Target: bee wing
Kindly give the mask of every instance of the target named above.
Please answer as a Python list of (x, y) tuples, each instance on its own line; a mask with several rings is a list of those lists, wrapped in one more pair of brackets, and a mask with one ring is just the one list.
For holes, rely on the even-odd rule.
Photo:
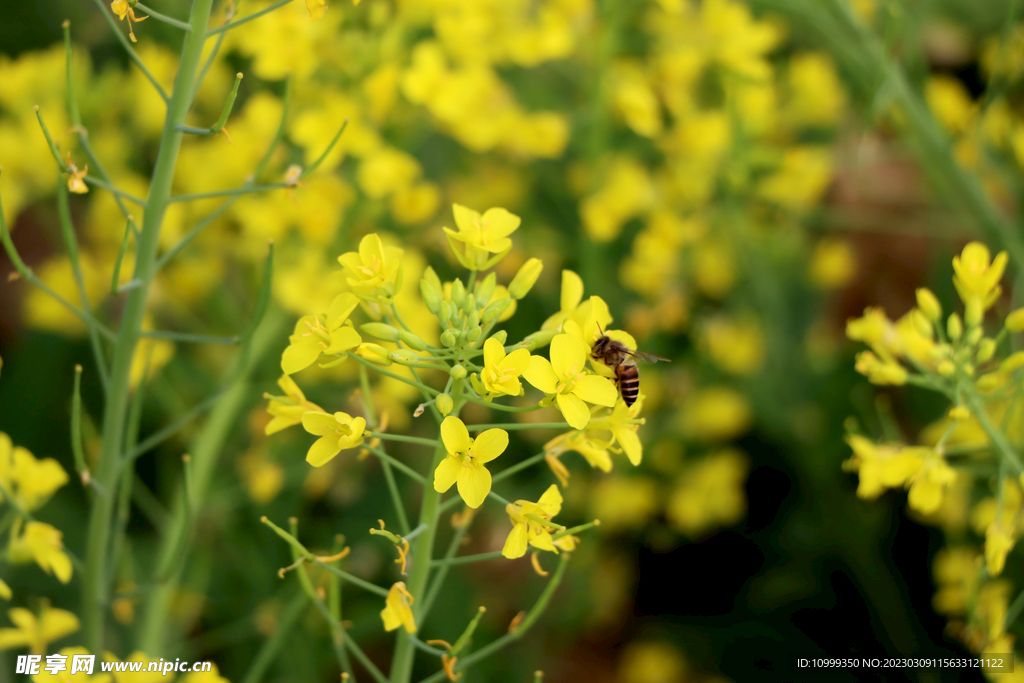
[(646, 363), (655, 363), (659, 361), (671, 362), (671, 359), (665, 358), (657, 355), (639, 351), (627, 351), (628, 354), (636, 359)]

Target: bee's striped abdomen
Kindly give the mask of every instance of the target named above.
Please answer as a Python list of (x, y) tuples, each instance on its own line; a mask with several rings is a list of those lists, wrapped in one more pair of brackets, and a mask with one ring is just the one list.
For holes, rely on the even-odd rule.
[(627, 406), (631, 406), (636, 401), (639, 391), (639, 373), (636, 364), (624, 364), (616, 367), (616, 371), (620, 392), (624, 401)]

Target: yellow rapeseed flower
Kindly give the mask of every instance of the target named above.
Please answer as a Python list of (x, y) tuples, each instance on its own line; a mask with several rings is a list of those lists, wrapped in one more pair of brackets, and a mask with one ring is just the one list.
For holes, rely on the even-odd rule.
[(519, 379), (530, 363), (531, 355), (527, 349), (518, 349), (507, 355), (503, 346), (498, 340), (492, 337), (487, 339), (484, 344), (484, 364), (480, 374), (480, 379), (485, 390), (493, 396), (502, 395), (517, 396), (523, 393), (521, 383)]
[(557, 553), (559, 548), (570, 551), (576, 543), (568, 536), (554, 542), (551, 533), (551, 528), (541, 523), (537, 519), (549, 521), (560, 512), (563, 500), (557, 486), (553, 484), (545, 492), (536, 503), (524, 500), (519, 500), (506, 506), (506, 510), (514, 526), (506, 540), (502, 552), (506, 558), (515, 559), (525, 555), (528, 544), (539, 549)]
[(320, 467), (337, 455), (341, 450), (352, 449), (363, 443), (366, 424), (364, 417), (354, 417), (341, 411), (333, 414), (311, 411), (303, 414), (301, 420), (307, 432), (321, 437), (309, 449), (306, 460), (314, 467)]
[(12, 529), (8, 551), (8, 557), (13, 564), (24, 563), (35, 561), (47, 574), (53, 574), (61, 583), (68, 584), (72, 575), (72, 563), (63, 549), (62, 533), (51, 525), (31, 520), (25, 524), (24, 533), (20, 533), (20, 517)]
[(415, 633), (417, 628), (411, 608), (414, 598), (408, 591), (404, 582), (396, 582), (390, 589), (386, 598), (386, 605), (381, 614), (384, 625), (386, 631), (392, 631), (402, 626), (409, 633)]
[(322, 408), (306, 399), (303, 392), (289, 375), (285, 374), (278, 379), (278, 384), (285, 393), (285, 397), (278, 397), (265, 394), (265, 398), (270, 399), (266, 411), (273, 417), (265, 426), (264, 432), (268, 435), (273, 434), (287, 428), (301, 423), (303, 414), (308, 411), (325, 412)]
[(474, 439), (469, 436), (468, 430), (462, 420), (454, 416), (447, 416), (441, 425), (441, 436), (448, 456), (440, 462), (434, 473), (434, 489), (439, 492), (446, 492), (452, 485), (457, 483), (459, 493), (468, 507), (477, 508), (482, 504), (491, 488), (491, 475), (484, 464), (496, 458), (508, 447), (508, 433), (504, 430), (495, 428), (486, 430)]
[(347, 282), (357, 296), (368, 301), (390, 300), (401, 289), (403, 276), (402, 263), (403, 250), (395, 247), (385, 247), (378, 234), (374, 233), (361, 238), (358, 252), (348, 252), (337, 258), (344, 267)]
[(8, 611), (8, 615), (15, 628), (0, 629), (0, 649), (28, 647), (31, 654), (44, 654), (49, 643), (56, 641), (78, 630), (80, 626), (79, 620), (73, 613), (45, 605), (38, 617), (26, 608), (13, 608)]
[(1002, 572), (1005, 565), (1006, 557), (1015, 544), (1015, 538), (1002, 527), (995, 523), (988, 525), (985, 535), (985, 554), (987, 570), (990, 576), (997, 576)]
[[(453, 204), (453, 211), (458, 232), (447, 227), (443, 228), (448, 237), (449, 244), (456, 257), (463, 266), (471, 270), (484, 270), (493, 266), (511, 250), (512, 243), (509, 237), (520, 225), (520, 218), (502, 208), (491, 208), (482, 214), (457, 204)], [(463, 245), (458, 247), (457, 242)]]
[(920, 471), (925, 460), (933, 451), (926, 447), (907, 447), (897, 444), (876, 444), (861, 435), (850, 434), (845, 438), (853, 451), (853, 456), (843, 464), (845, 468), (857, 471), (859, 476), (858, 497), (869, 499), (877, 497), (888, 488), (902, 487)]
[(361, 344), (361, 338), (354, 328), (343, 324), (358, 304), (356, 296), (347, 292), (336, 296), (323, 323), (316, 315), (304, 316), (297, 322), (289, 345), (282, 354), (281, 367), (285, 374), (290, 375), (307, 367), (317, 360), (321, 353), (331, 355), (340, 354)]
[(71, 193), (82, 194), (88, 193), (88, 188), (84, 180), (88, 173), (88, 167), (87, 163), (81, 171), (76, 166), (71, 160), (70, 152), (68, 152), (66, 162), (67, 172), (69, 176), (67, 183), (68, 189)]
[(22, 509), (31, 512), (42, 506), (52, 495), (58, 489), (68, 482), (68, 474), (54, 458), (36, 459), (26, 448), (19, 446), (13, 446), (11, 439), (6, 433), (0, 432), (0, 485)]
[(980, 308), (980, 313), (992, 306), (1001, 294), (1000, 280), (1007, 264), (1008, 257), (1005, 251), (999, 253), (992, 260), (988, 247), (978, 242), (971, 242), (965, 246), (961, 254), (953, 257), (954, 284), (969, 313), (974, 309)]
[(139, 23), (150, 17), (147, 16), (137, 17), (134, 11), (134, 4), (130, 4), (129, 0), (112, 0), (111, 5), (111, 9), (118, 15), (120, 20), (125, 20), (127, 17), (129, 28), (129, 37), (132, 42), (137, 42), (132, 27), (132, 21)]
[(586, 371), (586, 364), (590, 349), (576, 335), (565, 333), (554, 336), (550, 348), (550, 360), (537, 356), (531, 357), (529, 365), (523, 375), (528, 382), (546, 394), (554, 397), (554, 401), (568, 423), (576, 429), (583, 429), (590, 420), (590, 412), (587, 403), (608, 407), (614, 407), (618, 394), (614, 385), (609, 379)]

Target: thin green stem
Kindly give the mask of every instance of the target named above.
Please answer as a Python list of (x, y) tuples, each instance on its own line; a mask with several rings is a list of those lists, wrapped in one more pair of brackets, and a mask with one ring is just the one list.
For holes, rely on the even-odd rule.
[(383, 461), (388, 463), (425, 487), (430, 488), (428, 480), (423, 476), (408, 466), (379, 449), (364, 443), (362, 446), (375, 455)]
[(141, 3), (136, 3), (135, 8), (146, 13), (150, 17), (167, 24), (186, 31), (191, 31), (193, 27), (191, 24), (173, 18), (155, 11)]
[(471, 425), (467, 425), (467, 429), (471, 432), (484, 430), (494, 428), (499, 428), (507, 431), (516, 430), (539, 429), (574, 429), (571, 425), (566, 422), (554, 422), (552, 423), (488, 423)]
[(122, 461), (122, 467), (127, 467), (136, 459), (175, 435), (187, 424), (213, 407), (222, 397), (221, 392), (216, 392), (175, 419), (172, 423), (152, 434), (136, 446), (128, 451)]
[(450, 566), (455, 565), (468, 564), (495, 559), (503, 557), (502, 551), (493, 551), (495, 552), (484, 553), (458, 557), (438, 559), (431, 562), (432, 567)]
[[(403, 503), (391, 465), (388, 461), (381, 459), (381, 463), (385, 478), (402, 534), (408, 535), (410, 527)], [(372, 427), (376, 427), (377, 423), (372, 403), (372, 399), (367, 368), (360, 365), (360, 382), (367, 422)]]
[(254, 20), (279, 8), (290, 3), (293, 0), (279, 0), (279, 1), (259, 11), (235, 21), (230, 22), (214, 29), (207, 30), (205, 34), (207, 38), (213, 35), (224, 33), (250, 21)]
[(293, 186), (287, 183), (274, 183), (276, 184), (258, 185), (244, 185), (240, 187), (223, 190), (201, 193), (179, 195), (173, 196), (168, 200), (172, 203), (177, 203), (214, 198), (246, 195), (274, 189), (285, 189)]
[(546, 456), (546, 452), (541, 452), (503, 470), (492, 477), (492, 484), (499, 482), (522, 470), (527, 468), (544, 460)]
[(233, 345), (238, 343), (240, 337), (236, 336), (224, 337), (171, 331), (157, 330), (143, 330), (140, 336), (144, 338), (157, 339), (161, 339), (189, 343), (195, 343), (225, 345)]
[(352, 359), (381, 374), (406, 383), (436, 396), (440, 392), (422, 383), (383, 369), (382, 367), (353, 353), (347, 355)]
[(109, 377), (106, 358), (100, 341), (99, 324), (94, 315), (88, 298), (80, 261), (77, 240), (72, 222), (68, 198), (68, 188), (58, 173), (57, 181), (58, 195), (58, 212), (62, 235), (71, 265), (83, 312), (86, 314), (90, 343), (101, 384), (105, 394), (109, 389)]
[(505, 406), (505, 405), (485, 401), (472, 396), (467, 396), (469, 401), (486, 407), (505, 412), (531, 412), (542, 409), (539, 405), (524, 407)]
[(122, 33), (118, 24), (115, 20), (102, 0), (94, 0), (94, 2), (113, 32), (121, 43), (123, 48), (128, 55), (131, 61), (136, 65), (158, 93), (162, 99), (169, 104), (170, 100), (166, 92), (148, 69), (134, 49), (128, 38)]
[[(425, 621), (433, 605), (443, 586), (449, 570), (449, 565), (443, 563), (439, 568), (420, 606), (420, 620)], [(455, 530), (447, 550), (444, 559), (450, 559), (454, 558), (469, 527), (469, 522), (465, 521)]]
[[(560, 563), (535, 604), (524, 619), (515, 630), (495, 640), (476, 651), (459, 660), (455, 667), (455, 671), (463, 671), (477, 662), (499, 651), (508, 645), (524, 636), (546, 609), (555, 591), (558, 587), (564, 575), (570, 557), (570, 553), (563, 553), (560, 557)], [(421, 680), (420, 683), (441, 683), (447, 679), (447, 675), (443, 670), (433, 675)]]
[(282, 649), (291, 631), (309, 602), (308, 596), (300, 590), (288, 604), (282, 612), (273, 634), (263, 643), (242, 679), (240, 683), (259, 683), (267, 669)]
[(996, 448), (1010, 464), (1018, 476), (1024, 471), (1024, 467), (1019, 456), (1004, 434), (994, 425), (985, 410), (984, 404), (978, 395), (972, 392), (966, 392), (965, 399), (972, 415), (976, 418)]
[[(437, 439), (429, 439), (417, 437), (406, 436), (397, 434), (376, 432), (371, 432), (370, 437), (401, 442), (412, 443), (427, 446), (433, 448), (437, 446)], [(361, 371), (365, 371), (362, 367)]]
[(145, 208), (148, 203), (144, 200), (118, 188), (107, 181), (99, 179), (91, 175), (87, 175), (82, 179), (88, 184), (109, 191), (116, 197), (125, 199), (141, 207)]

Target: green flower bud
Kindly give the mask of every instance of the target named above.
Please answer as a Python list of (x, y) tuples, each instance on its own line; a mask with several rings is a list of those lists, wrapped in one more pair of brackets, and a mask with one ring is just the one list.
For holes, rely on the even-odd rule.
[(399, 340), (399, 330), (391, 325), (385, 323), (375, 322), (361, 324), (360, 328), (365, 334), (380, 340), (394, 342)]
[(504, 297), (489, 304), (484, 310), (481, 316), (481, 321), (485, 324), (489, 324), (498, 319), (512, 303), (512, 299), (508, 297)]
[(1007, 381), (1007, 377), (999, 371), (995, 371), (979, 378), (976, 383), (977, 391), (984, 393), (988, 393), (1004, 385)]
[(458, 332), (452, 329), (448, 329), (443, 332), (440, 337), (440, 341), (444, 347), (449, 348), (453, 347), (458, 342)]
[(1024, 351), (1017, 351), (1005, 359), (1000, 366), (1000, 370), (1006, 373), (1010, 373), (1024, 366)]
[(973, 327), (970, 331), (965, 338), (965, 342), (968, 346), (972, 346), (978, 343), (981, 338), (982, 338), (984, 331), (981, 327)]
[(441, 292), (443, 291), (442, 283), (432, 267), (428, 266), (423, 273), (423, 280), (428, 282), (436, 291)]
[(507, 330), (500, 330), (491, 336), (493, 338), (503, 345), (507, 342)]
[(466, 368), (460, 364), (455, 364), (450, 370), (450, 376), (457, 380), (464, 379), (467, 374)]
[(446, 300), (442, 300), (437, 315), (442, 325), (445, 325), (450, 319), (452, 315), (453, 307), (451, 303)]
[(955, 371), (955, 366), (950, 360), (944, 360), (939, 363), (937, 367), (937, 371), (940, 375), (947, 376), (952, 375)]
[(1019, 308), (1009, 314), (1005, 321), (1005, 325), (1008, 330), (1013, 333), (1024, 331), (1024, 308)]
[(940, 320), (942, 313), (941, 306), (936, 296), (928, 288), (920, 288), (916, 290), (916, 297), (918, 307), (928, 320), (934, 323)]
[(452, 284), (450, 300), (457, 308), (462, 308), (465, 302), (466, 294), (466, 290), (464, 285), (461, 280), (457, 278)]
[(963, 333), (963, 326), (960, 318), (958, 314), (954, 312), (949, 317), (947, 321), (947, 334), (952, 341), (958, 341)]
[(476, 300), (474, 296), (467, 294), (464, 299), (461, 309), (465, 314), (468, 317), (471, 313), (475, 313), (477, 310), (476, 304)]
[(402, 365), (413, 365), (419, 362), (420, 358), (414, 351), (407, 349), (402, 349), (400, 350), (394, 351), (390, 354), (392, 359), (396, 362)]
[(417, 335), (411, 331), (403, 330), (398, 330), (398, 336), (401, 341), (411, 348), (420, 351), (426, 350), (426, 343)]
[(553, 329), (539, 331), (527, 336), (524, 340), (520, 342), (517, 346), (522, 348), (526, 348), (531, 351), (547, 345), (559, 332), (559, 330)]
[(994, 340), (986, 337), (979, 342), (976, 358), (977, 363), (984, 363), (992, 358), (996, 349), (996, 344)]
[(543, 264), (539, 258), (532, 258), (525, 262), (521, 267), (508, 287), (509, 295), (515, 299), (519, 300), (525, 297), (535, 284), (543, 269)]
[(425, 305), (432, 314), (437, 315), (442, 301), (441, 290), (433, 285), (425, 276), (420, 282), (421, 296)]
[(482, 328), (478, 325), (470, 328), (468, 334), (468, 339), (470, 343), (474, 342), (478, 340), (482, 334)]
[(931, 339), (935, 333), (932, 325), (928, 318), (919, 310), (911, 310), (911, 321), (915, 329), (919, 334), (927, 339)]
[(444, 393), (437, 396), (436, 401), (436, 407), (443, 416), (447, 416), (452, 411), (454, 404), (452, 397), (448, 393)]
[(492, 272), (480, 282), (476, 285), (475, 296), (477, 307), (482, 308), (488, 304), (494, 292), (496, 284), (496, 274)]
[(470, 313), (468, 317), (468, 326), (471, 328), (480, 325), (480, 313), (475, 310)]
[(391, 351), (377, 344), (371, 343), (362, 343), (355, 351), (356, 354), (365, 359), (372, 362), (384, 366), (392, 365)]

